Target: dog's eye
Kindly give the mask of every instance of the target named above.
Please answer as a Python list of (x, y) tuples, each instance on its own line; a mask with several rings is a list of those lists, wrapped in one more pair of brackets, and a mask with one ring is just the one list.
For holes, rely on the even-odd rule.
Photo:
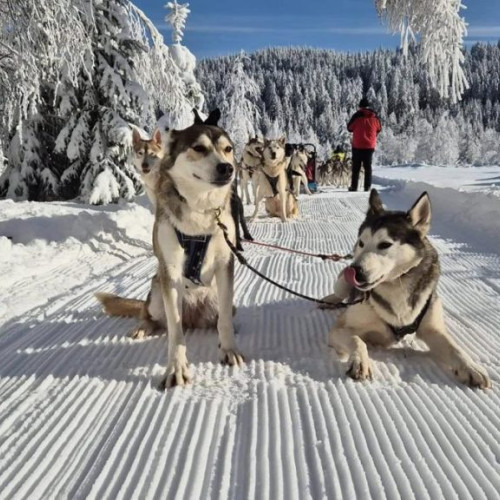
[(229, 153), (233, 151), (233, 147), (232, 146), (228, 146), (223, 150), (227, 153)]
[(392, 243), (390, 242), (382, 242), (378, 244), (377, 248), (380, 250), (382, 250), (390, 248), (392, 245)]
[(142, 151), (138, 151), (137, 154), (139, 156), (143, 156), (144, 154), (144, 152)]
[(359, 247), (362, 248), (364, 247), (364, 245), (363, 241), (360, 240), (358, 243)]
[(205, 153), (207, 152), (207, 148), (205, 146), (201, 145), (197, 145), (192, 148), (192, 149), (197, 152), (200, 153)]

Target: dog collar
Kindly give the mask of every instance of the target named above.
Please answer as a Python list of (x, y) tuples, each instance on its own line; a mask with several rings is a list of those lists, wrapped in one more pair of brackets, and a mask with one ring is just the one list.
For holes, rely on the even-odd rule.
[(418, 330), (423, 319), (429, 308), (433, 294), (431, 293), (424, 306), (417, 317), (413, 323), (401, 327), (397, 327), (388, 323), (387, 324), (395, 336), (398, 341), (405, 337), (406, 335), (414, 333)]

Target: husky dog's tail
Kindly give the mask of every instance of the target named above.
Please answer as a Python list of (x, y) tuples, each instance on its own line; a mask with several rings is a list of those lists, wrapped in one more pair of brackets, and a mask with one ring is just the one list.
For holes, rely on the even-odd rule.
[(124, 298), (113, 294), (99, 292), (94, 295), (103, 306), (104, 310), (109, 316), (132, 317), (141, 317), (142, 312), (145, 302), (141, 300)]

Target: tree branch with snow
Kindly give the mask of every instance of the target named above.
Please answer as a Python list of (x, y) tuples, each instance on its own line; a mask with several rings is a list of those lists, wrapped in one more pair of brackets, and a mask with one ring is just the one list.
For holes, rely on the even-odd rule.
[(390, 29), (401, 34), (403, 53), (407, 52), (410, 38), (414, 38), (414, 34), (420, 36), (421, 53), (422, 61), (426, 64), (432, 82), (442, 97), (450, 98), (452, 102), (457, 102), (468, 87), (467, 80), (462, 67), (464, 58), (462, 48), (467, 25), (460, 12), (465, 7), (460, 0), (375, 0), (376, 7), (381, 17), (385, 19)]

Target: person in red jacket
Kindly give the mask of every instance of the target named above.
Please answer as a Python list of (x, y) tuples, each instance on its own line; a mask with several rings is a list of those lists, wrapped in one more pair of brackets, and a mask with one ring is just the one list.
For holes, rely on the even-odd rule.
[(359, 176), (362, 164), (363, 166), (365, 175), (364, 180), (364, 190), (367, 191), (371, 188), (372, 170), (372, 158), (376, 146), (377, 136), (381, 130), (381, 124), (379, 119), (375, 112), (370, 108), (370, 104), (366, 98), (362, 98), (359, 104), (359, 109), (352, 117), (349, 122), (347, 127), (349, 132), (353, 133), (352, 146), (352, 165), (353, 167), (351, 185), (348, 191), (357, 191)]

